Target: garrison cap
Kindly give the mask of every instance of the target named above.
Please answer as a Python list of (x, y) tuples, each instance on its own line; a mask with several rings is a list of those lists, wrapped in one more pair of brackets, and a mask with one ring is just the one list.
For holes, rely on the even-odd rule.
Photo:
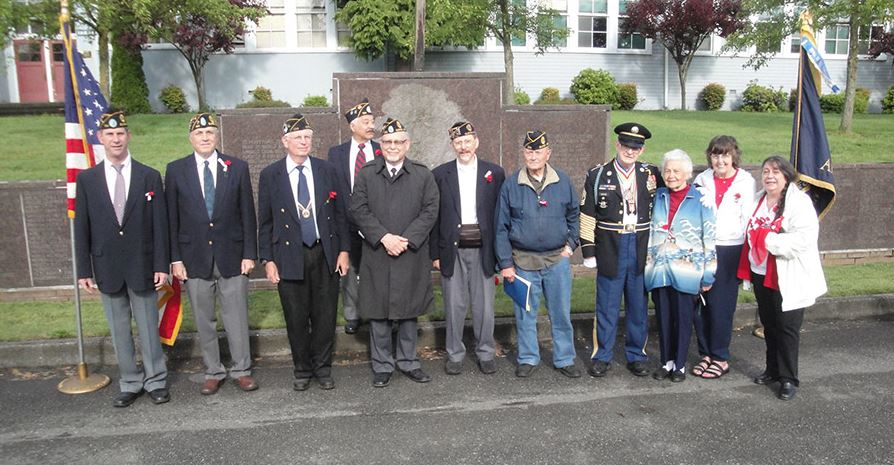
[(204, 128), (212, 127), (217, 128), (218, 126), (215, 116), (211, 113), (205, 112), (200, 112), (192, 117), (189, 123), (189, 133), (197, 129)]
[(100, 122), (100, 129), (106, 129), (127, 128), (127, 122), (123, 111), (115, 111), (113, 112), (105, 113), (101, 115)]
[(348, 110), (345, 114), (346, 118), (349, 124), (355, 119), (361, 116), (366, 115), (373, 115), (372, 111), (370, 107), (368, 99), (364, 98), (363, 101)]
[(405, 128), (400, 121), (392, 118), (388, 118), (385, 122), (382, 127), (382, 134), (388, 134), (400, 132), (406, 132)]
[(651, 132), (643, 125), (633, 122), (629, 122), (618, 125), (614, 128), (614, 132), (618, 135), (618, 142), (625, 146), (633, 148), (640, 148), (644, 146), (645, 140), (651, 138)]
[(549, 147), (549, 143), (545, 132), (538, 130), (531, 131), (527, 131), (526, 134), (524, 144), (524, 148), (532, 150), (540, 150), (538, 149)]
[(467, 135), (477, 135), (476, 131), (474, 127), (471, 123), (467, 122), (457, 122), (450, 128), (448, 132), (451, 140)]
[(305, 117), (305, 116), (299, 113), (296, 113), (286, 121), (283, 125), (283, 133), (284, 135), (290, 132), (298, 131), (308, 129), (312, 130), (313, 129), (308, 122)]

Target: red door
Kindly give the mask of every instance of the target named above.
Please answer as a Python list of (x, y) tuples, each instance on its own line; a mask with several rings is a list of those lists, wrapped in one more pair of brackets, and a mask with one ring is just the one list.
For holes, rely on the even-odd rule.
[(15, 40), (14, 45), (17, 76), (20, 102), (25, 103), (48, 102), (49, 99), (45, 65), (43, 57), (42, 41)]
[(54, 102), (63, 102), (65, 97), (64, 92), (64, 74), (65, 70), (63, 61), (64, 59), (64, 45), (62, 41), (51, 41), (52, 71)]

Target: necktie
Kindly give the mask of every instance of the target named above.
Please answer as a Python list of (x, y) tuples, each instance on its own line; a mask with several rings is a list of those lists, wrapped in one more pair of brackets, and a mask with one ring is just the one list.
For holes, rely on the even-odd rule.
[(356, 158), (354, 173), (354, 177), (356, 178), (366, 161), (365, 159), (365, 155), (363, 150), (366, 145), (362, 143), (357, 145), (359, 149)]
[(214, 211), (215, 193), (214, 179), (209, 166), (209, 161), (204, 161), (204, 198), (209, 220), (212, 219), (213, 209)]
[(123, 165), (116, 165), (112, 165), (116, 172), (116, 179), (114, 187), (113, 205), (117, 220), (120, 226), (122, 225), (126, 199), (125, 181), (122, 173)]
[(396, 168), (391, 168), (390, 170), (391, 176), (393, 179), (396, 175), (397, 170)]
[(311, 206), (311, 201), (309, 191), (307, 184), (307, 180), (303, 172), (304, 166), (297, 166), (299, 171), (298, 194), (299, 223), (302, 231), (302, 241), (309, 247), (313, 246), (317, 238), (316, 233), (315, 222), (313, 212)]

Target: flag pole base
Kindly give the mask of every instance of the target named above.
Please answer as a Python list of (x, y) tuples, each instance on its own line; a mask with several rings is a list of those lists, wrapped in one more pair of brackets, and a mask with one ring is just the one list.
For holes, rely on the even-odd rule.
[(60, 382), (57, 387), (58, 391), (67, 394), (83, 394), (97, 391), (107, 386), (110, 382), (110, 378), (103, 374), (89, 374), (86, 363), (78, 363), (78, 374), (67, 378)]

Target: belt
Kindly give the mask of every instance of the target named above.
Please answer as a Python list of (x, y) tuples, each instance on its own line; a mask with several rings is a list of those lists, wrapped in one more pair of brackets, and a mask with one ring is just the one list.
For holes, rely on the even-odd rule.
[(649, 230), (650, 223), (625, 224), (621, 223), (613, 223), (601, 221), (597, 221), (597, 226), (599, 229), (616, 232), (620, 234), (629, 234), (637, 232)]

